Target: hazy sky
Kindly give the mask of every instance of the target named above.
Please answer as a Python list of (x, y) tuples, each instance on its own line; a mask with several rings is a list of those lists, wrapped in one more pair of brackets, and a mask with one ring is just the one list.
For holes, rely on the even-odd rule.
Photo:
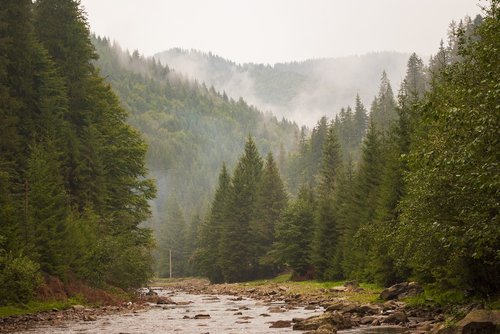
[[(173, 47), (192, 48), (214, 53), (238, 62), (271, 63), (322, 57), (333, 57), (365, 53), (373, 51), (387, 51), (416, 52), (422, 55), (435, 54), (441, 38), (445, 38), (448, 25), (453, 19), (459, 20), (467, 14), (473, 17), (481, 11), (476, 0), (260, 0), (80, 0), (87, 13), (91, 30), (99, 35), (108, 37), (120, 43), (125, 48), (132, 50), (137, 49), (147, 56)], [(485, 0), (478, 3), (485, 6)]]

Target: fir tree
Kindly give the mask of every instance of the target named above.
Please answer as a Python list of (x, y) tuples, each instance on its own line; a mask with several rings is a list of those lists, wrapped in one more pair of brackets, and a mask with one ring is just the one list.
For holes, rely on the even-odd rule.
[(317, 277), (321, 279), (329, 279), (339, 276), (338, 268), (333, 268), (330, 266), (338, 245), (338, 231), (337, 218), (334, 206), (334, 197), (337, 190), (339, 174), (341, 170), (342, 162), (342, 158), (338, 141), (333, 125), (328, 127), (328, 132), (323, 149), (323, 153), (318, 190), (318, 196), (315, 226), (311, 257)]
[(202, 224), (200, 228), (198, 247), (195, 258), (199, 269), (201, 273), (208, 277), (211, 282), (218, 283), (223, 282), (223, 277), (220, 265), (221, 259), (219, 249), (221, 246), (222, 228), (227, 221), (228, 212), (227, 211), (228, 199), (231, 180), (224, 163), (220, 173), (218, 187), (216, 191), (214, 199), (212, 203), (210, 212), (206, 220)]
[(261, 179), (263, 163), (253, 140), (250, 136), (246, 142), (244, 154), (240, 159), (232, 177), (232, 185), (230, 189), (227, 208), (228, 212), (227, 220), (223, 226), (220, 247), (221, 267), (224, 278), (226, 282), (247, 280), (255, 276), (258, 265), (253, 254), (255, 250), (256, 246), (255, 242), (252, 238), (250, 223), (255, 217), (257, 190), (257, 186)]
[(270, 254), (278, 264), (284, 265), (293, 270), (293, 278), (302, 278), (312, 271), (312, 266), (310, 260), (311, 245), (314, 226), (314, 198), (311, 189), (301, 187), (298, 198), (290, 203), (283, 212), (282, 217), (276, 227), (276, 240)]
[[(254, 240), (256, 248), (254, 251), (255, 261), (258, 263), (266, 262), (264, 256), (269, 252), (274, 241), (275, 231), (276, 224), (279, 220), (283, 210), (286, 205), (287, 198), (284, 186), (279, 174), (279, 171), (274, 160), (272, 153), (269, 153), (266, 160), (265, 164), (257, 189), (255, 212), (255, 218), (251, 221), (252, 236)], [(269, 275), (273, 273), (271, 268), (260, 268), (261, 275)]]

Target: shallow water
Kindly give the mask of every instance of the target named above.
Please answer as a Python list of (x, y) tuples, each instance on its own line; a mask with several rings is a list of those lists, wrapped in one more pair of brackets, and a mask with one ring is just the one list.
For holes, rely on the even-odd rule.
[[(322, 313), (323, 309), (319, 307), (314, 310), (306, 310), (302, 307), (288, 309), (284, 303), (268, 303), (246, 298), (239, 300), (233, 296), (227, 296), (193, 295), (165, 290), (156, 290), (160, 296), (168, 296), (177, 303), (190, 303), (186, 305), (158, 305), (150, 309), (133, 313), (99, 317), (97, 321), (90, 321), (66, 322), (58, 326), (39, 327), (25, 333), (97, 333), (131, 333), (175, 333), (198, 334), (236, 334), (301, 333), (301, 331), (293, 331), (291, 327), (287, 328), (269, 328), (272, 322), (279, 320), (290, 320), (294, 318), (304, 318)], [(400, 329), (381, 328), (367, 329), (358, 328), (354, 330), (340, 331), (338, 333), (389, 334), (405, 333)], [(211, 317), (207, 319), (192, 319), (196, 314), (207, 314)], [(285, 312), (272, 312), (281, 309)]]

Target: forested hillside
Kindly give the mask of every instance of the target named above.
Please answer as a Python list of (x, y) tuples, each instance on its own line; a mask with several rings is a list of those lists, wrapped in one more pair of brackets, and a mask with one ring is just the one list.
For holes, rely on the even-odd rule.
[[(223, 167), (220, 176), (218, 190), (212, 202), (211, 211), (202, 228), (197, 252), (201, 271), (215, 281), (239, 281), (269, 275), (278, 270), (291, 269), (296, 279), (315, 277), (320, 280), (353, 279), (385, 285), (413, 279), (425, 284), (428, 288), (447, 292), (447, 298), (456, 303), (471, 295), (486, 297), (498, 296), (500, 268), (499, 176), (498, 163), (499, 142), (500, 60), (497, 53), (500, 42), (500, 10), (498, 1), (492, 1), (484, 17), (466, 18), (458, 23), (452, 23), (446, 44), (442, 44), (427, 66), (418, 55), (413, 54), (408, 58), (406, 74), (398, 92), (394, 94), (387, 76), (383, 73), (378, 94), (371, 104), (368, 120), (363, 106), (357, 98), (355, 112), (346, 108), (335, 120), (321, 119), (308, 137), (302, 132), (298, 153), (289, 160), (288, 171), (298, 176), (299, 197), (287, 199), (280, 195), (268, 197), (263, 207), (259, 185), (269, 182), (263, 175), (262, 162), (250, 139), (237, 168), (232, 175)], [(358, 162), (351, 157), (356, 148), (345, 146), (361, 143)], [(230, 242), (241, 235), (240, 249)], [(272, 218), (262, 219), (263, 212), (273, 212)], [(351, 129), (352, 140), (346, 140), (346, 130)], [(242, 192), (241, 184), (252, 184)], [(282, 213), (268, 211), (274, 208)]]
[[(163, 61), (124, 51), (107, 38), (92, 36), (79, 0), (3, 0), (0, 9), (0, 306), (16, 304), (23, 307), (38, 294), (54, 298), (53, 285), (65, 299), (86, 291), (133, 290), (146, 284), (155, 274), (165, 278), (172, 263), (174, 276), (198, 275), (208, 277), (213, 282), (235, 282), (269, 277), (288, 270), (294, 279), (356, 280), (384, 285), (415, 279), (429, 291), (440, 291), (455, 304), (471, 297), (498, 301), (500, 290), (500, 172), (498, 164), (500, 129), (500, 0), (490, 0), (482, 15), (451, 24), (446, 40), (426, 64), (418, 54), (404, 55), (405, 71), (400, 69), (403, 54), (383, 53), (351, 58), (314, 60), (270, 66), (252, 64), (238, 65), (212, 55), (175, 49), (157, 56)], [(268, 112), (266, 108), (314, 126), (302, 126)]]
[(66, 282), (78, 280), (97, 287), (119, 287), (126, 289), (141, 285), (151, 277), (151, 254), (153, 240), (150, 231), (138, 227), (150, 214), (148, 201), (155, 197), (155, 187), (147, 172), (145, 165), (146, 145), (140, 134), (126, 123), (127, 113), (93, 64), (96, 57), (83, 12), (75, 1), (41, 0), (34, 4), (28, 0), (8, 0), (2, 2), (0, 32), (0, 106), (0, 304), (30, 301), (44, 278), (55, 277)]
[(382, 52), (356, 56), (337, 58), (313, 59), (300, 62), (278, 63), (274, 65), (254, 64), (238, 64), (211, 53), (206, 54), (195, 50), (171, 49), (154, 55), (156, 59), (193, 78), (214, 86), (217, 90), (224, 91), (231, 97), (237, 99), (241, 96), (247, 101), (266, 111), (270, 110), (275, 114), (311, 127), (321, 116), (334, 117), (342, 107), (352, 103), (353, 98), (358, 93), (363, 101), (371, 100), (377, 92), (377, 83), (381, 73), (385, 70), (393, 82), (399, 85), (404, 76), (404, 69), (409, 54), (390, 52)]
[(297, 125), (284, 119), (279, 121), (271, 114), (264, 114), (241, 99), (236, 101), (210, 87), (192, 80), (152, 59), (142, 57), (137, 51), (130, 54), (111, 44), (108, 39), (93, 38), (99, 57), (96, 64), (120, 98), (125, 108), (130, 111), (129, 123), (142, 132), (149, 146), (147, 161), (151, 174), (158, 182), (158, 196), (154, 204), (154, 218), (148, 223), (156, 232), (158, 251), (156, 255), (159, 275), (166, 275), (168, 267), (168, 251), (172, 249), (175, 276), (184, 275), (193, 272), (188, 266), (188, 261), (193, 249), (200, 217), (204, 216), (215, 190), (220, 163), (225, 162), (230, 170), (234, 167), (248, 135), (253, 136), (260, 151), (266, 154), (270, 151), (281, 158), (282, 164), (288, 152), (296, 150), (300, 130)]

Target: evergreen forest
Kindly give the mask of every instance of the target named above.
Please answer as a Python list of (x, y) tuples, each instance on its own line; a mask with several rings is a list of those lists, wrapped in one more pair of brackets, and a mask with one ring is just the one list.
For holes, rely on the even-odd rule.
[(153, 277), (168, 277), (171, 266), (173, 277), (198, 276), (208, 278), (212, 283), (239, 282), (270, 278), (289, 271), (293, 280), (356, 280), (384, 286), (412, 280), (437, 290), (450, 292), (460, 297), (498, 298), (500, 291), (500, 175), (498, 153), (500, 149), (500, 0), (490, 0), (480, 16), (451, 23), (447, 37), (427, 62), (418, 54), (405, 55), (406, 68), (401, 82), (391, 82), (389, 72), (398, 66), (401, 55), (388, 55), (388, 67), (376, 74), (377, 95), (367, 101), (366, 91), (351, 93), (350, 102), (332, 113), (318, 118), (312, 127), (291, 120), (295, 93), (307, 79), (314, 62), (279, 64), (272, 69), (258, 65), (237, 65), (209, 54), (216, 67), (248, 67), (263, 86), (257, 88), (270, 103), (286, 105), (276, 117), (272, 110), (261, 110), (243, 96), (237, 98), (226, 92), (220, 78), (204, 82), (167, 63), (176, 50), (150, 57), (126, 50), (109, 38), (92, 34), (79, 0), (1, 0), (0, 17), (0, 306), (28, 302), (38, 297), (54, 278), (67, 285), (78, 282), (94, 289), (131, 291), (148, 284)]

